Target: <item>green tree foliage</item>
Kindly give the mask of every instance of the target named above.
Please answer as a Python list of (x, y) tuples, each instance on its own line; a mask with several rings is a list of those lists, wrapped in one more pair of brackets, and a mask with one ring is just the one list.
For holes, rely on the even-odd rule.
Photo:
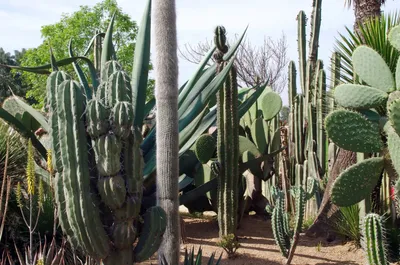
[[(116, 18), (113, 37), (116, 54), (119, 61), (128, 73), (132, 71), (133, 57), (135, 44), (135, 40), (138, 30), (136, 22), (134, 21), (118, 7), (116, 0), (104, 0), (92, 7), (85, 6), (81, 6), (79, 10), (71, 14), (63, 14), (60, 21), (55, 24), (43, 26), (41, 30), (43, 43), (36, 48), (27, 50), (21, 61), (21, 65), (26, 66), (37, 66), (49, 63), (50, 59), (49, 51), (50, 45), (57, 60), (69, 57), (68, 50), (68, 44), (71, 38), (74, 55), (79, 56), (83, 55), (90, 41), (95, 34), (97, 29), (101, 32), (105, 32), (111, 17), (114, 12), (116, 13)], [(28, 96), (31, 96), (39, 102), (36, 107), (42, 107), (45, 93), (46, 80), (47, 76), (24, 72), (23, 77), (26, 82), (32, 85), (32, 89), (28, 91)], [(63, 70), (74, 76), (75, 74), (70, 64), (68, 67), (63, 67)], [(92, 51), (87, 56), (93, 61), (93, 53)], [(81, 67), (84, 68), (85, 64), (81, 63)]]
[[(11, 72), (9, 68), (0, 67), (0, 105), (4, 101), (6, 97), (10, 96), (12, 92), (16, 95), (21, 96), (25, 96), (27, 87), (22, 81), (20, 72)], [(8, 52), (6, 53), (3, 48), (0, 48), (0, 64), (7, 65), (19, 65), (21, 58), (26, 50), (24, 49), (21, 51), (15, 50), (13, 55)]]

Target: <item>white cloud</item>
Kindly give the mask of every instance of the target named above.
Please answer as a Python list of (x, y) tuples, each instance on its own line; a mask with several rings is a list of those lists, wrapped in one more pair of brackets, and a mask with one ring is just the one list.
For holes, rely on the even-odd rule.
[[(181, 48), (186, 42), (195, 45), (201, 41), (213, 39), (213, 28), (220, 24), (225, 26), (229, 35), (240, 34), (248, 24), (249, 26), (247, 37), (254, 45), (261, 44), (265, 35), (277, 38), (284, 32), (289, 46), (288, 56), (297, 63), (297, 25), (296, 16), (300, 10), (304, 10), (309, 18), (312, 0), (283, 0), (276, 2), (261, 0), (205, 0), (199, 1), (177, 0), (177, 11), (178, 41)], [(17, 49), (34, 47), (41, 43), (40, 26), (58, 21), (62, 13), (69, 13), (79, 9), (80, 5), (93, 5), (101, 0), (37, 0), (33, 1), (27, 0), (1, 0), (0, 13), (0, 46), (9, 51)], [(320, 58), (328, 65), (330, 56), (333, 49), (334, 40), (338, 31), (344, 32), (344, 26), (352, 27), (353, 21), (353, 10), (344, 7), (344, 0), (324, 0), (322, 8), (322, 20), (320, 40)], [(118, 0), (118, 5), (135, 20), (140, 22), (145, 4), (145, 0)], [(180, 84), (188, 79), (197, 66), (180, 59)], [(388, 1), (383, 9), (388, 12), (395, 10), (396, 1)], [(286, 93), (282, 94), (286, 102)]]

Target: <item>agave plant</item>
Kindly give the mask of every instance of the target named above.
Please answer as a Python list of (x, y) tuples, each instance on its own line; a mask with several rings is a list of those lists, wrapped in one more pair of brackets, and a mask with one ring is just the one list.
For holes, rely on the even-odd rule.
[[(183, 265), (201, 265), (202, 263), (202, 251), (201, 247), (200, 247), (197, 253), (196, 257), (194, 257), (194, 248), (188, 253), (187, 249), (185, 249), (185, 253)], [(216, 261), (216, 263), (214, 264), (215, 256), (215, 251), (210, 257), (206, 265), (219, 265), (221, 264), (222, 253), (220, 256)], [(160, 265), (169, 265), (166, 260), (164, 256), (161, 261)]]

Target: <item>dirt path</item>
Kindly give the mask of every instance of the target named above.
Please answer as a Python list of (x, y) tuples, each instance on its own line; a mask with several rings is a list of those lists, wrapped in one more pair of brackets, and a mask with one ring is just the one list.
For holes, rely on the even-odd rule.
[[(237, 251), (238, 257), (234, 259), (228, 260), (226, 253), (223, 253), (223, 258), (222, 265), (226, 264), (233, 265), (248, 265), (252, 264), (256, 265), (260, 264), (267, 265), (281, 265), (284, 261), (274, 241), (270, 221), (254, 216), (246, 216), (243, 220), (241, 228), (238, 231), (239, 242), (241, 246)], [(364, 256), (363, 251), (354, 247), (350, 244), (344, 244), (340, 241), (336, 241), (329, 243), (322, 239), (316, 239), (302, 236), (297, 248), (295, 256), (291, 264), (294, 265), (326, 265), (330, 264), (343, 265), (359, 265), (364, 264)], [(194, 247), (196, 252), (200, 245), (203, 250), (203, 264), (207, 264), (208, 258), (215, 251), (218, 257), (223, 250), (215, 245), (218, 240), (218, 228), (216, 220), (185, 217), (187, 244), (182, 245), (182, 254), (183, 256), (185, 247), (190, 250)], [(141, 265), (157, 264), (156, 258)]]

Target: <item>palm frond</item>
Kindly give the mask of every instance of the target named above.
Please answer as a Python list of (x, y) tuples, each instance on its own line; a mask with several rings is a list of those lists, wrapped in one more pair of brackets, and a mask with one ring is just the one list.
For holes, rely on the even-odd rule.
[(356, 48), (361, 45), (366, 45), (377, 51), (384, 59), (392, 71), (395, 72), (396, 65), (400, 52), (393, 47), (389, 42), (387, 38), (387, 35), (391, 28), (400, 23), (400, 18), (398, 13), (391, 13), (393, 14), (383, 15), (379, 18), (374, 18), (362, 25), (360, 25), (359, 32), (355, 32), (351, 29), (347, 27), (345, 28), (347, 35), (339, 33), (339, 38), (336, 38), (335, 51), (339, 53), (341, 57), (340, 72), (340, 80), (344, 82), (354, 82), (354, 75), (352, 65), (352, 54), (355, 49)]

